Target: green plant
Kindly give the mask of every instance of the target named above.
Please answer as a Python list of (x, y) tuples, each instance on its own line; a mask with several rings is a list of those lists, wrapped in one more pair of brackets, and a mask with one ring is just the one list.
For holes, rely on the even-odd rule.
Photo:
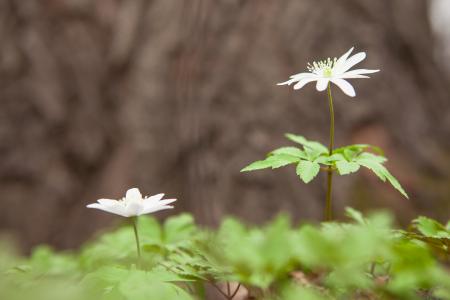
[[(304, 183), (308, 183), (317, 176), (321, 169), (327, 173), (327, 188), (324, 217), (328, 221), (332, 220), (332, 191), (333, 175), (336, 170), (339, 175), (347, 175), (358, 171), (362, 166), (371, 170), (383, 181), (387, 181), (404, 196), (409, 197), (398, 181), (387, 169), (383, 164), (387, 161), (380, 148), (365, 144), (359, 144), (346, 146), (334, 149), (334, 134), (335, 130), (334, 119), (334, 110), (331, 83), (337, 84), (348, 96), (355, 97), (355, 89), (344, 79), (351, 78), (369, 78), (365, 74), (376, 72), (379, 70), (368, 70), (364, 69), (347, 71), (352, 67), (364, 59), (366, 55), (363, 51), (350, 57), (353, 48), (338, 59), (329, 59), (308, 65), (309, 73), (302, 73), (291, 76), (291, 79), (281, 84), (290, 84), (297, 82), (293, 89), (299, 89), (309, 82), (317, 81), (317, 90), (322, 91), (326, 89), (329, 106), (330, 119), (329, 142), (328, 148), (317, 141), (310, 141), (300, 135), (286, 134), (288, 139), (302, 146), (302, 148), (292, 147), (283, 147), (270, 152), (264, 160), (254, 162), (242, 169), (241, 172), (253, 171), (268, 168), (274, 169), (292, 164), (296, 164), (296, 173)], [(364, 150), (374, 150), (377, 154), (370, 153)]]
[[(29, 257), (18, 257), (4, 245), (0, 253), (0, 299), (17, 300), (39, 299), (47, 300), (68, 299), (73, 300), (106, 299), (110, 300), (171, 299), (206, 299), (206, 289), (218, 290), (223, 299), (233, 299), (237, 293), (250, 294), (258, 299), (309, 299), (427, 299), (432, 296), (438, 299), (450, 299), (450, 276), (439, 253), (435, 251), (434, 243), (423, 242), (415, 238), (417, 224), (438, 223), (432, 219), (419, 218), (420, 222), (414, 221), (410, 230), (399, 233), (392, 225), (392, 216), (381, 212), (366, 217), (354, 209), (346, 209), (351, 221), (343, 223), (330, 222), (319, 225), (305, 224), (294, 226), (286, 215), (282, 215), (262, 227), (248, 226), (235, 219), (229, 218), (223, 221), (217, 231), (199, 228), (188, 214), (171, 217), (163, 225), (150, 217), (141, 217), (140, 224), (142, 248), (140, 265), (136, 266), (132, 224), (127, 223), (111, 232), (105, 232), (79, 249), (69, 252), (56, 252), (45, 246), (37, 247)], [(442, 227), (438, 226), (438, 234), (432, 229), (426, 235), (437, 235), (440, 239)]]
[(423, 216), (413, 220), (413, 221), (408, 231), (400, 231), (401, 234), (406, 238), (413, 240), (421, 241), (425, 243), (430, 247), (443, 259), (450, 262), (450, 221), (445, 225), (440, 223), (435, 220)]

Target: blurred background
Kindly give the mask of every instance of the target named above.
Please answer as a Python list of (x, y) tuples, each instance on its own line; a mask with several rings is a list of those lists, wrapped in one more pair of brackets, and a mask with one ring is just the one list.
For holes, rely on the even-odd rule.
[(235, 215), (250, 223), (261, 223), (281, 212), (288, 212), (296, 221), (321, 220), (324, 203), (325, 177), (323, 173), (310, 185), (302, 184), (292, 168), (241, 174), (239, 170), (250, 162), (260, 159), (272, 149), (290, 144), (282, 135), (290, 131), (327, 144), (329, 120), (326, 94), (316, 92), (313, 84), (299, 91), (275, 84), (305, 69), (307, 62), (330, 56), (339, 56), (351, 47), (369, 54), (360, 67), (382, 70), (368, 80), (352, 80), (358, 95), (353, 99), (334, 89), (337, 131), (335, 144), (368, 143), (382, 147), (389, 159), (388, 167), (410, 194), (410, 200), (405, 199), (391, 187), (365, 172), (336, 179), (334, 194), (335, 211), (340, 217), (346, 205), (365, 211), (389, 207), (395, 214), (400, 224), (405, 224), (419, 213), (443, 221), (448, 219), (450, 210), (450, 2), (446, 0), (319, 0), (278, 1), (272, 0), (97, 0), (0, 0), (0, 231), (16, 238), (25, 251), (36, 244), (48, 243), (60, 248), (74, 247), (94, 235), (98, 229), (122, 220), (115, 216), (84, 208), (97, 198), (121, 198), (129, 187), (138, 187), (146, 194), (164, 193), (178, 199), (175, 211), (160, 213), (159, 218), (182, 211), (192, 212), (201, 224), (214, 226), (226, 215)]

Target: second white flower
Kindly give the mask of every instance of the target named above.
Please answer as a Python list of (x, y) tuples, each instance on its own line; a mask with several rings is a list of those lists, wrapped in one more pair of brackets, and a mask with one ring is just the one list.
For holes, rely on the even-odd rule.
[(138, 188), (132, 188), (127, 191), (125, 197), (119, 200), (107, 199), (100, 199), (95, 203), (87, 205), (87, 207), (101, 210), (125, 217), (132, 217), (155, 212), (162, 210), (174, 208), (173, 206), (167, 205), (177, 200), (175, 199), (162, 199), (165, 194), (159, 194), (148, 197), (143, 197)]

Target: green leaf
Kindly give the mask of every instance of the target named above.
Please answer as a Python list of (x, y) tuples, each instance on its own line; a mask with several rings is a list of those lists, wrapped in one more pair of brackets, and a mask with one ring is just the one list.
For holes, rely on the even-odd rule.
[(413, 222), (417, 228), (417, 230), (425, 236), (429, 237), (440, 238), (450, 238), (450, 231), (441, 224), (438, 222), (432, 219), (425, 217), (421, 216), (413, 221)]
[(409, 199), (409, 197), (405, 190), (402, 187), (398, 180), (386, 169), (385, 170), (385, 175), (388, 180), (394, 188), (398, 190), (402, 195), (408, 199)]
[(315, 157), (306, 159), (307, 160), (321, 164), (328, 166), (331, 166), (333, 163), (334, 162), (330, 161), (330, 157), (327, 155), (323, 155), (315, 158), (313, 158)]
[(385, 170), (386, 170), (384, 166), (377, 162), (369, 159), (362, 159), (358, 158), (357, 160), (356, 158), (356, 162), (362, 166), (363, 166), (369, 169), (375, 173), (382, 181), (386, 181)]
[(268, 168), (272, 168), (273, 169), (285, 166), (294, 163), (298, 162), (300, 159), (297, 157), (291, 155), (283, 154), (277, 154), (267, 157), (265, 160), (257, 161), (249, 165), (241, 170), (241, 172), (244, 172), (256, 170)]
[(142, 247), (143, 250), (152, 254), (153, 255), (157, 254), (160, 255), (164, 255), (167, 253), (166, 249), (163, 245), (154, 243), (155, 244), (144, 244)]
[(345, 161), (346, 160), (341, 160), (336, 162), (336, 166), (338, 170), (340, 175), (345, 175), (356, 172), (359, 170), (360, 166), (358, 163)]
[(305, 152), (298, 148), (294, 147), (282, 147), (271, 152), (270, 155), (284, 154), (304, 159), (308, 158), (307, 157), (305, 153)]
[(348, 160), (352, 160), (355, 157), (361, 153), (366, 149), (370, 149), (382, 156), (384, 155), (384, 154), (381, 148), (367, 144), (355, 144), (353, 145), (348, 145), (343, 147), (337, 148), (332, 152), (335, 153), (340, 153), (344, 155)]
[(362, 213), (361, 212), (354, 209), (350, 207), (347, 207), (346, 210), (346, 215), (350, 218), (354, 220), (358, 223), (362, 225), (366, 224), (366, 221)]
[(257, 170), (263, 169), (270, 168), (272, 167), (272, 163), (271, 161), (266, 159), (266, 160), (255, 161), (241, 170), (240, 172), (245, 172)]
[(267, 158), (269, 160), (272, 162), (272, 169), (273, 169), (285, 166), (294, 163), (296, 163), (301, 160), (297, 157), (285, 154), (276, 154), (278, 155), (273, 155)]
[(123, 296), (127, 299), (140, 300), (146, 300), (150, 298), (165, 300), (175, 299), (192, 300), (192, 297), (182, 289), (176, 285), (168, 282), (164, 279), (174, 277), (174, 275), (163, 276), (163, 280), (158, 280), (156, 276), (152, 276), (152, 273), (148, 273), (140, 271), (131, 271), (126, 277), (121, 279), (118, 283), (118, 289)]
[(344, 156), (341, 154), (339, 153), (335, 153), (330, 156), (327, 156), (328, 163), (329, 162), (331, 163), (342, 160), (346, 160)]
[(165, 243), (175, 243), (180, 241), (184, 241), (190, 239), (195, 234), (196, 228), (192, 215), (186, 213), (168, 218), (163, 227), (163, 239)]
[(294, 142), (302, 145), (306, 148), (310, 148), (309, 149), (319, 153), (320, 154), (328, 153), (328, 148), (321, 144), (321, 143), (313, 141), (310, 141), (303, 137), (303, 136), (291, 134), (292, 133), (288, 133), (284, 135), (290, 140)]
[(301, 160), (297, 166), (296, 171), (296, 172), (305, 183), (309, 183), (314, 177), (316, 177), (320, 170), (320, 165), (317, 163), (309, 161), (302, 160), (302, 162)]
[(383, 156), (372, 154), (374, 153), (364, 152), (359, 155), (358, 154), (357, 160), (362, 160), (360, 159), (367, 160), (368, 160), (379, 163), (381, 164), (386, 162), (387, 160), (387, 158)]
[(405, 197), (409, 199), (409, 197), (398, 181), (381, 163), (381, 157), (368, 153), (362, 153), (364, 154), (368, 154), (363, 157), (364, 158), (358, 157), (356, 160), (357, 163), (371, 170), (383, 181), (387, 179), (392, 186), (396, 189)]

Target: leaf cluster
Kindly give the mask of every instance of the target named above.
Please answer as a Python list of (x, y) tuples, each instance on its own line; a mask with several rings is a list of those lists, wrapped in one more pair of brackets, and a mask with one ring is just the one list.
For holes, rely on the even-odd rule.
[(414, 220), (413, 221), (408, 231), (400, 231), (401, 234), (406, 238), (423, 242), (433, 249), (441, 258), (445, 260), (450, 258), (450, 220), (445, 226), (437, 221), (427, 217), (421, 216)]
[[(357, 172), (362, 166), (370, 170), (380, 179), (384, 182), (388, 182), (405, 197), (409, 197), (398, 181), (387, 169), (384, 164), (387, 160), (383, 155), (382, 150), (377, 147), (366, 144), (359, 144), (351, 145), (335, 149), (330, 154), (329, 149), (319, 142), (306, 140), (303, 136), (291, 134), (285, 134), (289, 140), (303, 146), (300, 148), (291, 146), (279, 148), (269, 153), (265, 159), (254, 162), (242, 169), (241, 172), (251, 171), (269, 168), (274, 169), (286, 166), (291, 164), (296, 166), (296, 173), (303, 182), (308, 183), (314, 179), (319, 174), (320, 170), (329, 171), (336, 171), (341, 175), (346, 175)], [(376, 153), (369, 152), (366, 150), (370, 150)]]
[(450, 275), (445, 266), (445, 257), (440, 255), (448, 243), (449, 228), (431, 219), (421, 217), (414, 221), (408, 231), (394, 230), (390, 214), (378, 213), (367, 217), (354, 209), (347, 209), (348, 222), (330, 222), (317, 225), (311, 224), (293, 225), (288, 216), (280, 216), (264, 226), (248, 226), (233, 218), (225, 219), (217, 230), (199, 228), (190, 215), (184, 214), (170, 218), (162, 224), (149, 217), (141, 218), (139, 224), (142, 243), (142, 260), (138, 266), (132, 227), (128, 223), (112, 231), (103, 233), (77, 251), (69, 252), (56, 252), (45, 246), (37, 247), (29, 257), (21, 257), (1, 245), (0, 258), (0, 299), (23, 300), (33, 299), (52, 300), (60, 299), (79, 300), (98, 299), (102, 300), (179, 299), (186, 300), (205, 299), (205, 290), (229, 282), (240, 282), (242, 290), (259, 299), (430, 299), (450, 299)]

